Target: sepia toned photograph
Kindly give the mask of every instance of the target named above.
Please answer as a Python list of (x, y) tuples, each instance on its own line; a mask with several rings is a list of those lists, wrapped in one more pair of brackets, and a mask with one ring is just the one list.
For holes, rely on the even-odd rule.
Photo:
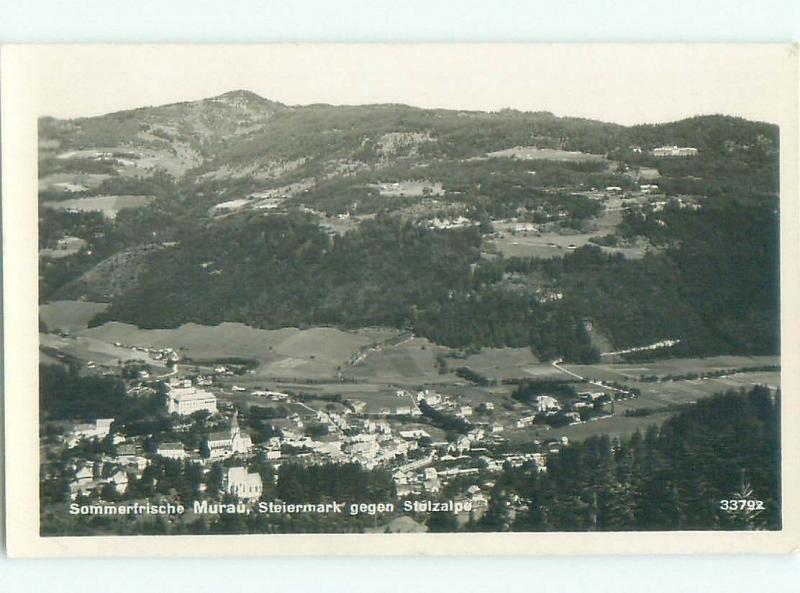
[[(684, 46), (515, 46), (170, 47), (140, 46), (101, 57), (102, 48), (37, 49), (35, 78), (33, 193), (12, 196), (35, 210), (36, 271), (27, 307), (37, 306), (38, 334), (30, 365), (35, 393), (5, 393), (24, 402), (35, 420), (36, 445), (24, 470), (36, 484), (35, 537), (77, 540), (101, 537), (344, 534), (356, 536), (522, 534), (673, 532), (782, 532), (784, 525), (782, 425), (781, 286), (782, 160), (798, 129), (783, 129), (782, 99), (746, 71), (762, 71), (743, 45), (706, 51)], [(773, 63), (798, 65), (789, 45), (770, 49)]]

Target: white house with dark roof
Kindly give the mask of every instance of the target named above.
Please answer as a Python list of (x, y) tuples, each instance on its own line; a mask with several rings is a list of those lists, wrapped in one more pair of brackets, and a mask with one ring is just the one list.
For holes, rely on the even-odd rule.
[(252, 473), (248, 473), (246, 468), (242, 467), (229, 467), (224, 477), (223, 486), (225, 491), (243, 500), (254, 500), (261, 497), (263, 490), (263, 485), (261, 477), (257, 472)]
[(166, 442), (158, 445), (156, 450), (156, 454), (162, 457), (181, 460), (185, 458), (187, 454), (182, 443), (178, 442)]
[(101, 439), (106, 437), (109, 433), (114, 420), (113, 418), (100, 418), (93, 423), (79, 424), (75, 425), (67, 438), (67, 443), (68, 447), (74, 447), (82, 439)]

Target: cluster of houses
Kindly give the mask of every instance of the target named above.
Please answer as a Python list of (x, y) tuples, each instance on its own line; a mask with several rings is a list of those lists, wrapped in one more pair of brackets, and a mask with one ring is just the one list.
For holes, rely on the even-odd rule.
[(462, 216), (451, 218), (446, 217), (440, 218), (437, 216), (427, 223), (428, 228), (440, 230), (465, 227), (477, 225), (478, 222)]
[[(85, 496), (95, 492), (102, 496), (107, 495), (108, 487), (116, 495), (126, 495), (131, 476), (140, 479), (144, 470), (149, 464), (148, 458), (138, 453), (118, 453), (116, 457), (105, 456), (99, 461), (79, 461), (70, 467), (75, 476), (68, 482), (70, 499), (75, 500), (80, 495)], [(242, 500), (257, 500), (262, 496), (263, 484), (260, 474), (256, 472), (250, 472), (243, 465), (226, 468), (223, 476), (222, 491), (237, 497)], [(209, 472), (208, 468), (204, 468), (204, 473)], [(201, 492), (206, 487), (201, 484)]]
[[(114, 435), (113, 439), (116, 445), (116, 456), (104, 454), (97, 460), (76, 459), (72, 461), (68, 469), (72, 477), (68, 482), (69, 494), (72, 499), (95, 492), (102, 493), (104, 489), (110, 487), (115, 494), (124, 495), (127, 491), (129, 481), (131, 476), (140, 478), (144, 469), (151, 463), (143, 453), (140, 445), (135, 443), (125, 443), (122, 435)], [(93, 440), (100, 440), (109, 435), (108, 430), (92, 434), (81, 433), (80, 439)], [(73, 432), (69, 434), (66, 443), (70, 448), (76, 445)], [(108, 428), (113, 421), (108, 420)]]
[[(505, 427), (495, 418), (495, 403), (486, 400), (474, 405), (462, 399), (429, 389), (415, 391), (395, 390), (396, 403), (367, 409), (362, 400), (344, 400), (345, 406), (316, 410), (294, 400), (290, 394), (268, 390), (254, 390), (251, 395), (272, 401), (295, 405), (289, 416), (274, 420), (275, 434), (256, 446), (247, 431), (242, 427), (238, 412), (226, 413), (231, 407), (201, 386), (196, 378), (194, 383), (186, 379), (172, 379), (165, 384), (166, 411), (172, 415), (173, 438), (156, 443), (145, 453), (141, 437), (127, 440), (125, 435), (111, 431), (113, 419), (99, 419), (91, 424), (78, 424), (64, 440), (71, 449), (83, 439), (100, 440), (113, 435), (116, 455), (104, 455), (98, 460), (75, 460), (71, 469), (70, 494), (75, 499), (79, 494), (113, 492), (124, 496), (130, 477), (139, 478), (150, 463), (157, 457), (197, 463), (206, 474), (216, 462), (227, 460), (222, 489), (244, 501), (257, 499), (264, 493), (261, 475), (247, 471), (246, 462), (258, 457), (277, 467), (288, 457), (295, 463), (311, 465), (321, 463), (356, 463), (367, 469), (384, 467), (390, 470), (398, 495), (437, 495), (453, 479), (485, 472), (501, 472), (508, 463), (514, 466), (526, 463), (540, 471), (546, 471), (546, 456), (542, 453), (493, 454), (486, 448)], [(449, 440), (434, 437), (421, 425), (398, 426), (393, 416), (420, 417), (423, 403), (440, 413), (463, 421), (463, 433)], [(541, 395), (534, 400), (532, 414), (517, 420), (517, 427), (529, 426), (538, 414), (553, 414), (561, 411), (561, 405), (555, 397)], [(199, 450), (188, 450), (177, 437), (180, 432), (195, 426), (200, 419), (214, 427), (205, 437)], [(485, 481), (458, 495), (478, 511), (486, 507)], [(545, 450), (556, 450), (565, 443), (549, 444)], [(206, 418), (191, 415), (200, 411), (208, 412)]]
[(86, 495), (94, 491), (102, 493), (105, 487), (111, 487), (115, 494), (124, 495), (128, 489), (129, 472), (110, 461), (92, 462), (81, 462), (73, 464), (74, 478), (68, 484), (69, 491), (71, 499), (75, 499), (80, 495)]
[(668, 204), (673, 208), (694, 210), (695, 211), (700, 209), (701, 205), (696, 199), (684, 196), (676, 196), (669, 199), (669, 200), (663, 199), (665, 200), (651, 201), (650, 203), (651, 207), (654, 212), (663, 211)]
[[(103, 454), (98, 461), (76, 459), (69, 468), (74, 475), (68, 484), (71, 496), (74, 500), (79, 494), (85, 495), (94, 491), (101, 492), (110, 484), (116, 494), (125, 494), (130, 476), (140, 479), (145, 468), (151, 463), (152, 455), (145, 454), (141, 442), (137, 440), (127, 441), (123, 434), (113, 434), (116, 455)], [(240, 428), (237, 414), (233, 414), (228, 430), (212, 432), (206, 437), (207, 456), (195, 451), (187, 451), (181, 442), (160, 442), (155, 447), (155, 456), (175, 460), (187, 460), (201, 465), (205, 474), (213, 462), (235, 456), (248, 456), (254, 450), (250, 436)], [(260, 497), (262, 486), (260, 475), (246, 472), (243, 467), (226, 469), (223, 486), (225, 491), (244, 499)], [(67, 435), (66, 444), (70, 449), (83, 440), (100, 440), (109, 435), (112, 419), (98, 419), (95, 424), (78, 425)]]
[(148, 355), (149, 358), (155, 361), (165, 362), (169, 364), (174, 364), (180, 361), (180, 357), (174, 349), (170, 348), (155, 348), (135, 345), (127, 346), (118, 341), (113, 344), (118, 348), (128, 348), (135, 352), (140, 352)]

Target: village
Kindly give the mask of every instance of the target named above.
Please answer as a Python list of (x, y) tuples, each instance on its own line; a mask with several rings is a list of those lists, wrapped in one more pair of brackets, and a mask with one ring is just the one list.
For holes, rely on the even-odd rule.
[[(391, 477), (394, 499), (385, 503), (420, 499), (455, 501), (459, 523), (479, 519), (486, 510), (496, 476), (507, 467), (527, 467), (540, 472), (547, 471), (547, 456), (570, 444), (568, 438), (544, 438), (513, 447), (504, 436), (505, 431), (549, 430), (552, 425), (577, 425), (607, 415), (603, 406), (635, 395), (589, 384), (571, 402), (558, 395), (541, 394), (531, 398), (523, 413), (510, 414), (490, 401), (472, 402), (445, 389), (398, 389), (378, 407), (368, 405), (361, 399), (341, 397), (321, 401), (275, 389), (245, 388), (229, 382), (237, 370), (221, 363), (203, 373), (184, 374), (174, 349), (135, 349), (172, 370), (153, 377), (144, 365), (122, 364), (127, 396), (132, 402), (146, 398), (159, 402), (154, 417), (128, 425), (113, 418), (99, 418), (87, 423), (72, 424), (45, 446), (43, 489), (50, 484), (65, 486), (73, 503), (112, 504), (127, 501), (150, 505), (166, 495), (160, 488), (154, 500), (145, 500), (130, 485), (152, 478), (157, 483), (165, 465), (193, 469), (196, 500), (237, 502), (253, 509), (260, 501), (282, 502), (273, 498), (283, 463), (306, 467), (331, 464), (354, 464), (366, 471), (385, 470)], [(136, 424), (160, 419), (158, 431), (144, 432)], [(90, 360), (84, 372), (98, 374), (102, 370)], [(524, 509), (525, 500), (513, 502)]]

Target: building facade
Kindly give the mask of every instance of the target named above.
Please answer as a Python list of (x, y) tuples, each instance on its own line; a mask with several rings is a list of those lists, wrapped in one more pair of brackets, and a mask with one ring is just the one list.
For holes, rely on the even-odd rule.
[(217, 413), (217, 399), (213, 394), (207, 391), (199, 389), (193, 386), (175, 386), (169, 385), (167, 393), (167, 409), (168, 413), (176, 413), (180, 415), (189, 415), (195, 412), (204, 410), (211, 414)]
[(248, 453), (252, 447), (252, 440), (248, 433), (242, 430), (238, 424), (238, 410), (233, 416), (231, 420), (230, 429), (226, 431), (213, 432), (208, 436), (207, 443), (210, 458), (219, 458), (241, 453)]
[(255, 500), (261, 497), (263, 490), (263, 484), (259, 473), (248, 473), (245, 467), (230, 467), (227, 471), (224, 477), (224, 490), (242, 500)]

